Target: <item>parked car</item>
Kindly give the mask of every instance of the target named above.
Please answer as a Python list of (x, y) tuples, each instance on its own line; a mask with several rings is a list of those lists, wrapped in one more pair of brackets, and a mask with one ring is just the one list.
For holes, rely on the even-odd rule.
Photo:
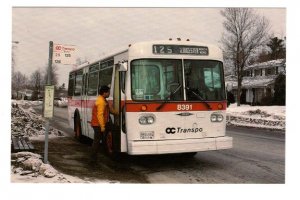
[(54, 106), (61, 107), (67, 107), (68, 102), (67, 99), (68, 98), (60, 97), (55, 97), (54, 100)]

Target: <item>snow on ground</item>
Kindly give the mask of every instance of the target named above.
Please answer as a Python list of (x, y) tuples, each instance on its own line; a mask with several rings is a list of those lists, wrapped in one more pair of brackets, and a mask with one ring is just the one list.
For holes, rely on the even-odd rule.
[[(43, 163), (41, 155), (28, 152), (11, 153), (11, 183), (24, 183), (28, 182), (33, 183), (91, 183), (87, 180), (85, 180), (60, 173), (51, 166), (51, 165)], [(254, 127), (273, 129), (285, 130), (285, 106), (256, 106), (242, 105), (238, 107), (236, 104), (231, 104), (227, 110), (227, 125), (232, 125)], [(44, 127), (45, 123), (44, 119), (33, 110), (31, 106), (39, 104), (42, 102), (21, 101), (12, 101), (11, 116), (11, 133), (13, 137), (26, 136), (30, 138), (30, 140), (44, 139), (45, 128)], [(63, 137), (64, 133), (63, 132), (52, 127), (50, 127), (49, 138), (54, 137)], [(99, 180), (98, 183), (109, 183), (109, 180)]]
[[(37, 105), (41, 103), (40, 101), (26, 101), (22, 100), (18, 101), (14, 100), (12, 101), (11, 114), (11, 132), (12, 136), (16, 137), (21, 136), (29, 137), (32, 140), (38, 140), (44, 138), (45, 130), (45, 120), (40, 115), (36, 113), (32, 107), (32, 105)], [(54, 137), (60, 136), (64, 136), (63, 132), (52, 127), (50, 127), (49, 130), (49, 138)]]
[[(33, 183), (91, 183), (90, 181), (86, 180), (60, 173), (49, 164), (44, 164), (41, 155), (30, 152), (23, 152), (11, 153), (11, 183), (24, 183), (28, 182)], [(45, 136), (45, 121), (40, 115), (35, 113), (31, 106), (40, 104), (43, 102), (36, 102), (26, 101), (22, 100), (18, 101), (13, 100), (11, 110), (11, 133), (13, 137), (18, 137), (23, 136), (28, 137), (32, 140), (44, 140)], [(49, 138), (58, 137), (63, 137), (65, 133), (52, 127), (49, 127)], [(110, 183), (106, 180), (100, 180), (98, 181), (93, 181), (94, 184), (96, 182), (101, 183)]]
[(281, 130), (285, 130), (286, 122), (285, 124), (286, 114), (286, 107), (284, 106), (255, 106), (245, 105), (237, 106), (237, 104), (231, 104), (227, 109), (227, 125), (231, 125), (262, 128)]
[(91, 182), (83, 179), (65, 174), (60, 173), (49, 164), (45, 164), (43, 163), (41, 155), (30, 152), (20, 152), (16, 153), (11, 153), (11, 182), (14, 183), (111, 183), (107, 180), (100, 180)]

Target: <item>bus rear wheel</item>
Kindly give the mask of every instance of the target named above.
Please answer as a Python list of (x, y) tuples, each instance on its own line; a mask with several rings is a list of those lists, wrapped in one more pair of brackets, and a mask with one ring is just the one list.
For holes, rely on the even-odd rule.
[(81, 142), (82, 140), (82, 133), (80, 119), (78, 116), (75, 118), (74, 133), (75, 139)]

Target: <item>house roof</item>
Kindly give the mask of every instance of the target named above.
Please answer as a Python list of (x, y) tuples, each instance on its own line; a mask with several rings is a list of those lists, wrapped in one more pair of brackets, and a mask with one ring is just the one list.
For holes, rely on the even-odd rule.
[[(244, 77), (242, 83), (242, 88), (246, 89), (255, 88), (264, 88), (274, 83), (275, 81), (276, 76), (270, 76), (266, 77)], [(236, 89), (237, 87), (237, 82), (235, 78), (235, 80), (231, 79), (232, 80), (226, 80), (226, 85), (232, 85), (233, 89)]]
[(276, 59), (278, 60), (273, 60), (265, 62), (255, 64), (248, 66), (245, 67), (245, 70), (252, 69), (259, 69), (263, 68), (276, 67), (284, 66), (286, 61), (285, 59)]

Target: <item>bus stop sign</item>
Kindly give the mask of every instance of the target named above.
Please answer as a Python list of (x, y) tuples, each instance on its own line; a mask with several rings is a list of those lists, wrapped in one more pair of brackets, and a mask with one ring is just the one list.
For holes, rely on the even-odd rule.
[(45, 118), (51, 118), (53, 117), (54, 101), (54, 86), (52, 85), (50, 86), (45, 86), (44, 104), (43, 109), (44, 107), (43, 111), (44, 111), (43, 113)]
[(54, 44), (53, 44), (53, 58), (54, 64), (61, 64), (68, 65), (72, 65), (76, 64), (76, 55), (77, 49), (75, 45)]

